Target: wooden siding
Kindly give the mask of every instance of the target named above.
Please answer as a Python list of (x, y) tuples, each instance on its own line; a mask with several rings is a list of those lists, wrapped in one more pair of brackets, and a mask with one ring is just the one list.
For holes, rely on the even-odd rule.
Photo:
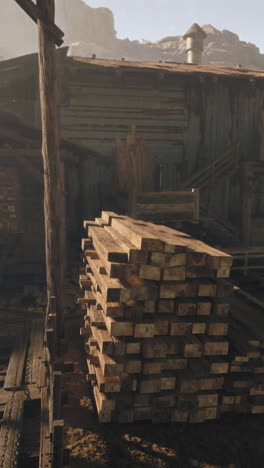
[(72, 139), (113, 159), (116, 151), (115, 137), (125, 138), (129, 134), (132, 125), (136, 125), (138, 134), (143, 136), (151, 148), (157, 164), (162, 166), (165, 179), (164, 188), (168, 190), (176, 190), (182, 180), (204, 165), (209, 163), (225, 150), (230, 142), (240, 141), (242, 152), (242, 159), (253, 159), (257, 157), (258, 139), (258, 119), (259, 105), (264, 97), (264, 91), (261, 85), (253, 86), (249, 80), (208, 77), (204, 78), (189, 76), (184, 78), (179, 75), (166, 75), (156, 72), (141, 73), (96, 69), (68, 59), (64, 85), (68, 96), (61, 108), (61, 126), (63, 136)]
[[(231, 143), (239, 142), (241, 161), (253, 161), (258, 159), (259, 143), (258, 129), (260, 108), (264, 101), (264, 79), (258, 78), (228, 75), (228, 69), (224, 75), (216, 73), (206, 74), (206, 67), (202, 73), (181, 73), (176, 70), (172, 74), (163, 69), (165, 64), (156, 64), (155, 69), (138, 68), (138, 70), (110, 66), (104, 67), (74, 60), (61, 54), (58, 61), (59, 69), (59, 93), (61, 136), (81, 144), (109, 160), (109, 166), (103, 165), (99, 158), (81, 163), (75, 181), (70, 181), (70, 186), (79, 187), (81, 194), (80, 217), (93, 217), (102, 209), (119, 209), (124, 212), (122, 197), (117, 189), (115, 173), (116, 137), (125, 138), (130, 134), (132, 125), (136, 125), (138, 135), (143, 136), (150, 147), (155, 158), (157, 171), (162, 173), (162, 188), (166, 191), (174, 191), (183, 186), (184, 181), (202, 167), (205, 167), (220, 156)], [(26, 57), (5, 65), (0, 65), (0, 107), (14, 111), (33, 123), (38, 121), (39, 111), (37, 81), (37, 61)], [(242, 202), (240, 168), (230, 174), (230, 206), (228, 211), (224, 202), (227, 181), (225, 177), (217, 177), (212, 170), (209, 190), (200, 196), (209, 216), (214, 215), (222, 218), (228, 212), (229, 218), (240, 230)], [(264, 205), (264, 194), (259, 192), (257, 200), (260, 207)], [(256, 210), (255, 216), (259, 216), (260, 211)]]

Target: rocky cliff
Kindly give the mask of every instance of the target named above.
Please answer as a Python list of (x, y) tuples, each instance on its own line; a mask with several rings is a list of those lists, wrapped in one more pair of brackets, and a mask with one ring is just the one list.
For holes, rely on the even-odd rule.
[[(85, 43), (88, 48), (92, 44), (103, 49), (110, 49), (113, 43), (117, 42), (114, 26), (114, 18), (112, 12), (106, 8), (91, 8), (82, 0), (55, 0), (56, 8), (56, 22), (61, 29), (65, 32), (65, 46), (75, 42)], [(14, 0), (2, 0), (5, 6), (1, 8), (0, 52), (0, 58), (6, 59), (38, 51), (37, 50), (37, 28), (34, 22), (30, 19), (27, 16), (15, 2)]]
[[(90, 57), (94, 54), (99, 58), (105, 58), (135, 60), (158, 61), (158, 60), (180, 62), (186, 61), (185, 41), (179, 36), (172, 36), (164, 38), (154, 43), (147, 41), (143, 42), (117, 39), (113, 14), (108, 8), (92, 8), (81, 0), (56, 0), (56, 22), (65, 31), (65, 44), (70, 46), (69, 54), (81, 56)], [(202, 61), (206, 64), (231, 65), (235, 66), (239, 64), (246, 67), (264, 68), (264, 56), (254, 44), (241, 41), (237, 35), (227, 30), (220, 31), (209, 24), (202, 27), (207, 35), (204, 45), (204, 49)], [(37, 39), (36, 26), (17, 5), (13, 0), (5, 0), (5, 8), (1, 10), (0, 57), (4, 59), (37, 51)]]
[[(245, 42), (240, 40), (238, 35), (226, 30), (220, 31), (210, 25), (205, 25), (201, 28), (207, 33), (207, 37), (204, 42), (204, 50), (202, 60), (204, 64), (211, 64), (235, 66), (239, 64), (248, 67), (253, 67), (264, 68), (264, 54), (261, 54), (259, 49), (253, 44)], [(179, 36), (167, 37), (155, 43), (155, 45), (159, 47), (166, 60), (185, 61), (186, 57), (185, 46), (185, 41)]]

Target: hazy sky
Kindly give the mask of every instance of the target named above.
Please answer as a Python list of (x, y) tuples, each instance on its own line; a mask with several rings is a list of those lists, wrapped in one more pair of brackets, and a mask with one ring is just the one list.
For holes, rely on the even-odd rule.
[(211, 24), (218, 29), (228, 29), (239, 35), (241, 40), (254, 43), (264, 52), (264, 0), (169, 0), (85, 0), (87, 4), (93, 7), (108, 7), (114, 12), (116, 29), (120, 38), (128, 37), (131, 39), (146, 39), (154, 41), (168, 35), (183, 35), (192, 23), (197, 22), (201, 25), (206, 24)]

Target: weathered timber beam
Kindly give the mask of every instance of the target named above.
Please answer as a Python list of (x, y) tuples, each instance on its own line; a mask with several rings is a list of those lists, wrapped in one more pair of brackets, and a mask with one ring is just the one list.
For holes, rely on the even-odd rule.
[(16, 2), (36, 24), (39, 20), (44, 23), (46, 28), (52, 36), (54, 39), (57, 46), (61, 46), (63, 43), (62, 37), (64, 36), (64, 33), (53, 23), (49, 21), (49, 20), (39, 7), (35, 4), (34, 4), (32, 0), (15, 0)]
[(6, 406), (4, 413), (3, 422), (1, 426), (0, 437), (0, 458), (1, 468), (12, 468), (17, 466), (18, 457), (22, 426), (23, 419), (24, 405), (24, 398), (20, 392), (15, 394), (14, 394)]
[(56, 468), (61, 467), (63, 466), (64, 444), (64, 420), (54, 420), (53, 432), (54, 446), (54, 455), (52, 468)]
[(51, 433), (49, 419), (49, 392), (47, 386), (41, 390), (41, 417), (40, 440), (40, 445), (39, 464), (39, 468), (44, 468), (51, 467), (52, 459), (52, 452)]
[(4, 390), (9, 391), (22, 388), (23, 384), (23, 378), (25, 363), (26, 355), (28, 344), (28, 334), (26, 330), (23, 334), (17, 338), (14, 348), (11, 355), (5, 380), (4, 386)]
[[(64, 225), (63, 186), (63, 170), (59, 152), (59, 129), (57, 99), (56, 68), (55, 45), (49, 36), (43, 22), (38, 19), (39, 43), (39, 75), (42, 130), (42, 150), (44, 170), (44, 200), (46, 257), (47, 293), (49, 303), (51, 297), (56, 296), (56, 307), (57, 323), (56, 330), (58, 337), (63, 335), (63, 323), (64, 309), (63, 305), (64, 277)], [(43, 11), (50, 22), (54, 21), (55, 13), (55, 4), (54, 0), (37, 0), (37, 6)]]
[(43, 320), (35, 320), (33, 323), (30, 336), (30, 341), (28, 353), (29, 368), (27, 374), (27, 385), (31, 384), (35, 384), (40, 385), (40, 378), (41, 364), (44, 358), (44, 325)]

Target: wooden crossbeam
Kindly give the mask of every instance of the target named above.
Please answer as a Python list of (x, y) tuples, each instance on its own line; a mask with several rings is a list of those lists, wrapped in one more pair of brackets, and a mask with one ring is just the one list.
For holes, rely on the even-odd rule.
[(32, 0), (15, 0), (16, 2), (35, 23), (39, 22), (38, 21), (38, 20), (42, 21), (45, 25), (47, 29), (53, 37), (57, 46), (61, 46), (63, 43), (63, 39), (62, 39), (64, 35), (63, 31), (54, 24), (49, 21), (48, 20), (45, 15), (41, 10), (36, 4), (34, 4)]

